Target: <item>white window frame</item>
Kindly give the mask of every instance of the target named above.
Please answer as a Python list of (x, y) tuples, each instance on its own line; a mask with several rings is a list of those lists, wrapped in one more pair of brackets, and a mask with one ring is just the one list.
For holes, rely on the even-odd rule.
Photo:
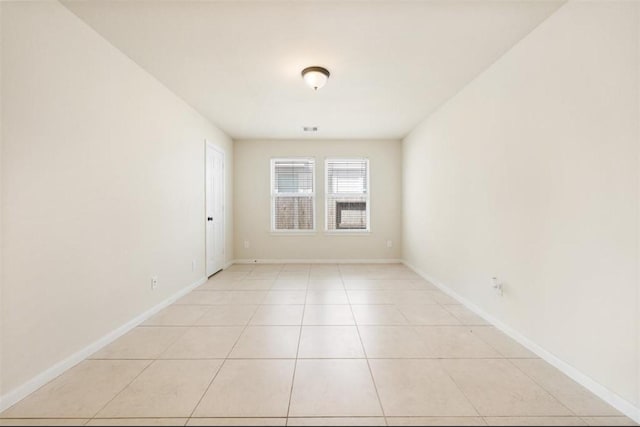
[[(316, 165), (315, 158), (311, 157), (277, 157), (271, 158), (270, 165), (270, 169), (271, 205), (270, 211), (271, 221), (271, 232), (275, 234), (299, 234), (297, 235), (311, 234), (315, 233), (317, 229), (316, 206)], [(300, 197), (303, 196), (312, 197), (312, 215), (313, 229), (276, 229), (275, 224), (275, 203), (276, 197)], [(275, 193), (275, 166), (276, 162), (285, 162), (288, 161), (309, 161), (312, 166), (312, 193)]]
[[(370, 176), (371, 175), (369, 158), (361, 157), (350, 157), (346, 158), (338, 157), (325, 158), (324, 179), (325, 188), (324, 225), (324, 230), (325, 234), (356, 234), (371, 233), (371, 228), (370, 212), (371, 210), (371, 199)], [(329, 175), (328, 170), (329, 166), (329, 162), (349, 162), (352, 161), (365, 161), (366, 165), (367, 177), (366, 207), (366, 213), (367, 229), (329, 229), (328, 224), (329, 196), (335, 193), (329, 193)], [(362, 197), (363, 193), (340, 193), (340, 196), (350, 197), (348, 196)]]

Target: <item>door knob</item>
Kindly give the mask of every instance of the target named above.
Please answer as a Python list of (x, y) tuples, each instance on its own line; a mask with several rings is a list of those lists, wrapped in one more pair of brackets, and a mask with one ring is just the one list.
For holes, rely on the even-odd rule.
[(213, 218), (211, 217), (207, 217), (207, 221), (213, 221)]

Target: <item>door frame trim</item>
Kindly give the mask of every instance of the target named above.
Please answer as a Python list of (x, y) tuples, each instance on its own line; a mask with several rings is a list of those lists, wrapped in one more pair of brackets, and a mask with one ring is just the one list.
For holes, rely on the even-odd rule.
[(223, 232), (223, 248), (225, 256), (221, 265), (222, 269), (224, 269), (226, 264), (226, 238), (227, 240), (226, 231), (226, 215), (227, 211), (226, 204), (226, 154), (224, 149), (205, 138), (204, 141), (204, 207), (204, 213), (203, 217), (204, 221), (205, 242), (204, 253), (204, 257), (205, 277), (209, 277), (216, 273), (217, 271), (211, 274), (210, 275), (207, 269), (207, 237), (207, 166), (207, 149), (210, 148), (222, 155), (223, 164), (222, 183), (223, 216), (222, 220), (223, 222), (222, 234)]

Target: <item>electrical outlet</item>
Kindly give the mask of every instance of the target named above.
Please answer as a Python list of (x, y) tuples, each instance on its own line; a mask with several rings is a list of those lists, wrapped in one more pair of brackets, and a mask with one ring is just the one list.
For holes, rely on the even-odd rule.
[(151, 281), (151, 289), (153, 290), (157, 289), (158, 285), (158, 277), (156, 276), (152, 276)]
[(244, 243), (244, 248), (246, 249), (250, 248), (250, 242), (247, 240), (245, 240)]
[(191, 269), (192, 267), (192, 272), (195, 272), (196, 268), (196, 260), (192, 260)]
[(393, 246), (393, 244), (391, 240), (387, 240), (387, 248), (392, 248)]

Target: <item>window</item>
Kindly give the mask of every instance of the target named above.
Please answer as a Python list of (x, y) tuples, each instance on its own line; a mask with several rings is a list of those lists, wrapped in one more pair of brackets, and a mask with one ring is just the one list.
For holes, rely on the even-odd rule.
[(314, 213), (315, 207), (314, 179), (315, 167), (315, 159), (271, 159), (271, 165), (272, 213), (271, 217), (272, 223), (272, 231), (307, 231), (315, 229)]
[(369, 159), (326, 159), (326, 210), (325, 214), (327, 231), (369, 231), (370, 227), (369, 212)]

